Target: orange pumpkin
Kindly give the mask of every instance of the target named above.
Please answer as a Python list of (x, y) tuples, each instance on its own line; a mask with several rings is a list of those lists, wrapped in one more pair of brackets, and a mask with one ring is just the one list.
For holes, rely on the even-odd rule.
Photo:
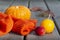
[(13, 21), (10, 15), (7, 15), (0, 12), (0, 36), (6, 35), (9, 31), (10, 32), (13, 26)]
[(12, 30), (12, 32), (16, 32), (20, 31), (20, 30), (22, 27), (24, 23), (24, 21), (20, 19), (16, 21), (15, 20)]
[(31, 15), (31, 13), (29, 9), (27, 7), (23, 6), (10, 6), (12, 7), (7, 8), (5, 12), (5, 13), (10, 15), (14, 18), (23, 19), (30, 19)]
[(33, 25), (32, 30), (35, 30), (37, 21), (36, 19), (32, 19), (28, 21), (33, 22), (30, 24), (34, 23), (34, 27)]
[(30, 29), (22, 27), (24, 28), (20, 29), (20, 31), (21, 29), (20, 34), (24, 36), (29, 34), (30, 33)]
[(24, 20), (21, 19), (17, 20), (14, 24), (13, 29), (12, 27), (12, 32), (14, 32), (20, 34), (24, 36), (29, 34), (31, 31), (35, 29), (35, 24), (36, 26), (35, 22), (36, 24), (36, 20), (32, 21), (34, 20), (29, 21), (31, 20)]

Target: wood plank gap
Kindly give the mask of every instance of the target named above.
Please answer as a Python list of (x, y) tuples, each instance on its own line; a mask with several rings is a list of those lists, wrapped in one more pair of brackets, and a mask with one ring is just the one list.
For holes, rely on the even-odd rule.
[(26, 37), (28, 36), (24, 36), (23, 40), (26, 40)]
[(31, 0), (28, 0), (28, 8), (30, 8), (30, 4)]
[[(52, 15), (52, 19), (54, 22), (56, 27), (59, 34), (60, 35), (59, 27), (58, 26), (57, 22), (56, 22), (54, 17)], [(43, 0), (45, 5), (46, 5), (47, 8), (49, 12), (50, 11), (51, 11), (46, 1), (47, 0)]]
[(58, 25), (55, 19), (52, 17), (52, 18), (54, 22), (56, 27), (59, 34), (60, 36), (60, 30)]

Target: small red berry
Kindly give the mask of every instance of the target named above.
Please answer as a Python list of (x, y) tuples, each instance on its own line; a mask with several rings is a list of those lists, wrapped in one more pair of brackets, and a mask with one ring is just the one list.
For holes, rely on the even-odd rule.
[(41, 36), (45, 34), (45, 30), (44, 27), (40, 27), (42, 26), (38, 27), (37, 27), (35, 31), (37, 35), (40, 35)]

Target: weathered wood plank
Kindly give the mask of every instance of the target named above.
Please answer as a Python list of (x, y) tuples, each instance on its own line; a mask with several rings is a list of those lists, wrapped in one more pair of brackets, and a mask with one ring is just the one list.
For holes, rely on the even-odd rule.
[[(28, 35), (26, 39), (29, 40), (58, 40), (59, 39), (59, 35), (57, 30), (55, 26), (55, 29), (53, 33), (44, 35), (45, 36), (39, 36), (34, 33), (36, 32), (32, 32), (32, 33)], [(39, 12), (32, 12), (32, 18), (36, 18), (38, 21), (37, 26), (39, 26), (41, 21), (46, 18), (36, 17), (37, 14), (39, 14)]]
[[(14, 33), (8, 33), (8, 34), (6, 34), (5, 36), (0, 37), (0, 40), (23, 40), (23, 38), (24, 36), (18, 35), (18, 34), (14, 34)], [(4, 12), (6, 10), (6, 8), (8, 8), (11, 2), (11, 1), (4, 1), (2, 0), (0, 1), (0, 11)], [(14, 4), (11, 4), (14, 5)], [(16, 5), (18, 5), (16, 4)], [(16, 2), (17, 3), (17, 2)], [(19, 3), (18, 4), (19, 4)]]
[(16, 6), (21, 5), (27, 6), (27, 1), (21, 0), (17, 0), (11, 5), (18, 5)]
[[(34, 33), (36, 32), (32, 32), (32, 33), (28, 35), (26, 39), (29, 40), (59, 40), (60, 38), (60, 37), (56, 28), (55, 28), (54, 32), (50, 34), (47, 34), (43, 36), (39, 36)], [(59, 9), (60, 10), (59, 8), (60, 6), (59, 7), (60, 3), (59, 1), (51, 1), (47, 3), (49, 4), (49, 6), (53, 12), (54, 12), (56, 16), (59, 16), (60, 14), (58, 13), (60, 13)], [(23, 40), (23, 36), (17, 35), (18, 34), (9, 33), (8, 34), (2, 37), (0, 37), (1, 40)], [(33, 0), (31, 3), (31, 7), (30, 5), (31, 8), (35, 6), (37, 6), (43, 8), (45, 10), (47, 10), (45, 4), (41, 1), (35, 1)], [(8, 2), (4, 1), (1, 0), (0, 3), (0, 8), (3, 12), (9, 5), (11, 1), (6, 1)], [(31, 18), (34, 19), (36, 18), (38, 21), (37, 26), (41, 25), (40, 24), (40, 21), (45, 18), (36, 17), (38, 16), (35, 16), (40, 14), (40, 12), (32, 12), (32, 14)], [(17, 1), (19, 0), (15, 1), (12, 5), (23, 5), (28, 6), (27, 1)], [(59, 22), (58, 19), (57, 21)], [(2, 9), (3, 9), (4, 10), (2, 10)], [(60, 26), (60, 23), (59, 24)]]
[(0, 3), (0, 11), (4, 12), (6, 9), (7, 7), (8, 9), (8, 7), (11, 3), (13, 1), (3, 1), (1, 0)]
[(0, 40), (23, 40), (23, 36), (17, 34), (11, 33), (9, 33), (4, 36), (0, 37)]
[(58, 40), (59, 38), (59, 36), (57, 32), (56, 27), (54, 31), (54, 32), (50, 34), (47, 34), (43, 36), (39, 36), (34, 33), (36, 32), (32, 32), (32, 33), (28, 35), (26, 39), (29, 40)]
[[(27, 38), (26, 38), (27, 40), (59, 40), (59, 35), (57, 29), (56, 29), (56, 26), (54, 32), (50, 34), (47, 34), (43, 36), (39, 36), (35, 34), (35, 32), (33, 32), (27, 36)], [(59, 13), (58, 14), (56, 14), (57, 11), (58, 11), (58, 9), (56, 9), (57, 11), (55, 11), (54, 6), (56, 6), (56, 4), (58, 4), (57, 0), (56, 2), (51, 2), (51, 4), (50, 4), (50, 2), (48, 2), (49, 5), (51, 9), (55, 13), (56, 16), (59, 15)], [(40, 7), (43, 7), (46, 10), (46, 8), (43, 2), (39, 2), (37, 3), (37, 2), (31, 2), (31, 7), (34, 7), (34, 6), (40, 6)], [(39, 12), (32, 12), (32, 18), (35, 18), (38, 19), (38, 23), (37, 26), (39, 25), (41, 20), (45, 18), (39, 18), (39, 17), (36, 17), (36, 15), (38, 15), (39, 14)], [(58, 21), (58, 22), (60, 22)], [(52, 5), (51, 5), (52, 4)]]

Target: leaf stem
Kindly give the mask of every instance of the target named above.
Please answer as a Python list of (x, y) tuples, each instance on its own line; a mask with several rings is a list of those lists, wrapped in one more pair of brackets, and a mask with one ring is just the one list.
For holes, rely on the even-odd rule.
[(28, 0), (28, 8), (30, 8), (30, 4), (31, 0)]

